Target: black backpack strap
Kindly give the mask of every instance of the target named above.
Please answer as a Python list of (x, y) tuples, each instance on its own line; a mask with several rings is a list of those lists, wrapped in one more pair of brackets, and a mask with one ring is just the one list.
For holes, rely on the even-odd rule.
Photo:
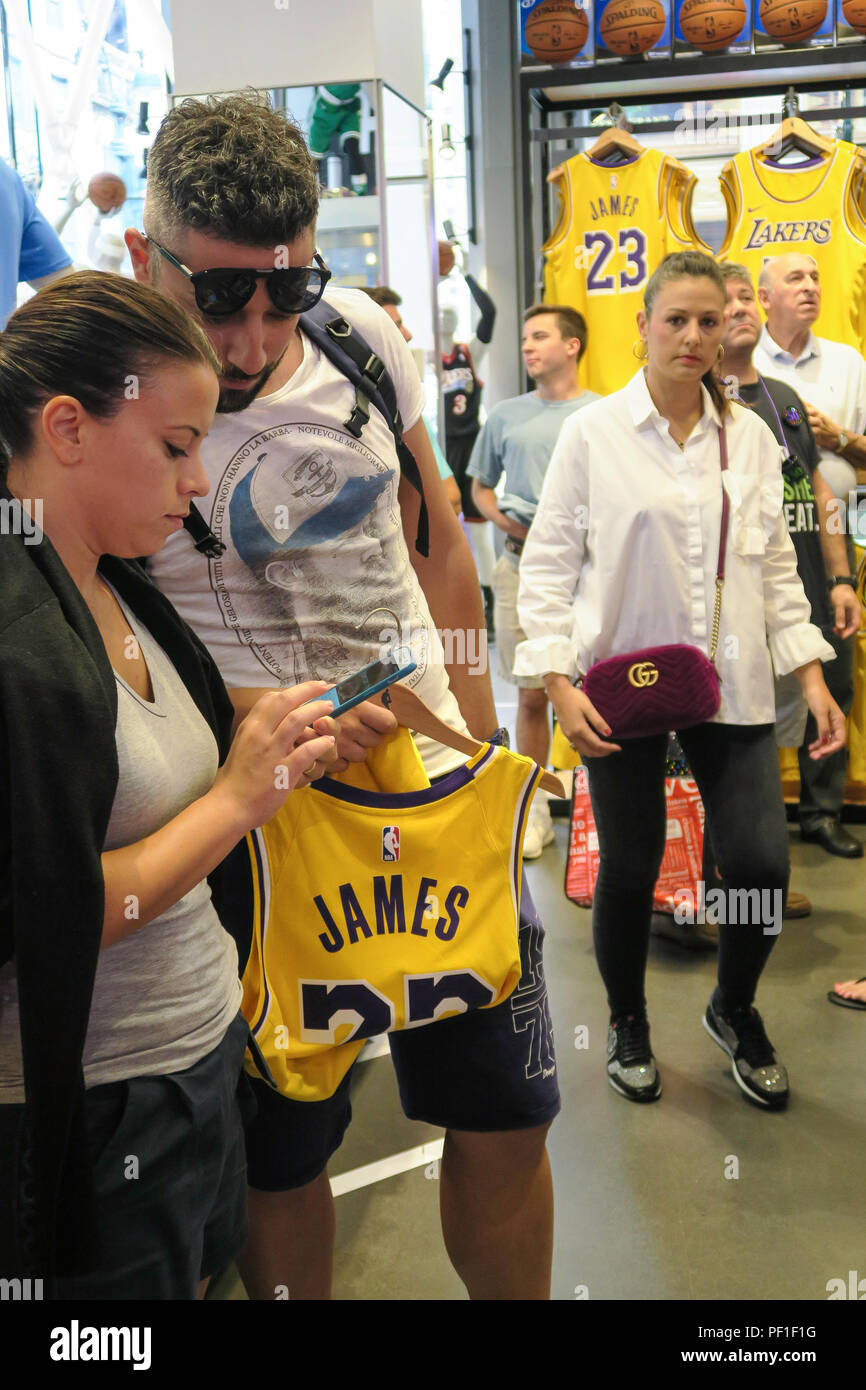
[(420, 496), (420, 507), (415, 549), (426, 558), (429, 554), (429, 519), (420, 471), (414, 456), (402, 439), (403, 425), (397, 403), (395, 386), (385, 364), (371, 349), (361, 334), (326, 301), (321, 301), (314, 309), (300, 318), (300, 326), (306, 334), (355, 387), (355, 400), (352, 411), (343, 426), (355, 437), (360, 438), (372, 405), (380, 411), (393, 434), (402, 474)]
[(184, 518), (183, 525), (192, 539), (196, 549), (209, 559), (219, 558), (226, 550), (225, 544), (216, 537), (195, 504), (191, 502), (188, 516)]

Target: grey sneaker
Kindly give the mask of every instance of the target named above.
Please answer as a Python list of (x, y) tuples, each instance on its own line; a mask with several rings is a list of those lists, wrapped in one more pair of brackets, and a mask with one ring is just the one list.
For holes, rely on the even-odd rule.
[(786, 1105), (789, 1097), (788, 1077), (785, 1067), (778, 1063), (759, 1014), (754, 1007), (736, 1009), (725, 1015), (719, 1011), (715, 993), (709, 1003), (703, 1021), (704, 1028), (732, 1060), (732, 1075), (746, 1096), (767, 1108), (780, 1109)]
[(620, 1015), (610, 1021), (607, 1043), (607, 1069), (609, 1082), (613, 1088), (626, 1097), (636, 1102), (649, 1102), (659, 1098), (662, 1088), (655, 1061), (650, 1050), (648, 1021), (645, 1015)]

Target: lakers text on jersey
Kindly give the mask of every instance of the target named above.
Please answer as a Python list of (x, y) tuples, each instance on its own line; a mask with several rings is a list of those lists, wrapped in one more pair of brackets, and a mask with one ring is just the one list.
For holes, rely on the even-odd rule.
[(252, 946), (243, 977), (243, 1009), (254, 1041), (247, 1069), (256, 1074), (256, 1048), (280, 1093), (310, 1102), (332, 1096), (367, 1038), (398, 1029), (418, 1027), (471, 1009), (495, 1006), (514, 992), (521, 975), (518, 941), (523, 837), (529, 805), (542, 771), (529, 759), (486, 744), (476, 756), (432, 786), (402, 793), (378, 792), (328, 779), (292, 793), (278, 815), (247, 838), (255, 884), (255, 921)]
[(844, 141), (836, 141), (832, 154), (796, 167), (773, 164), (754, 150), (741, 153), (724, 166), (720, 178), (729, 220), (719, 259), (745, 264), (756, 284), (765, 260), (795, 251), (811, 256), (818, 266), (822, 293), (821, 311), (812, 331), (818, 336), (846, 343), (862, 351), (866, 308), (866, 230), (856, 202), (863, 172), (863, 154), (856, 146)]

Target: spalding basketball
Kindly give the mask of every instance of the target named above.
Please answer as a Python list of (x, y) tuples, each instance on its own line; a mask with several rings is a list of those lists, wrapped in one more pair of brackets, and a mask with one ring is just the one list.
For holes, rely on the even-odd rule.
[(642, 53), (651, 49), (663, 34), (666, 24), (666, 12), (660, 0), (609, 0), (600, 20), (599, 31), (603, 42), (610, 51), (623, 56)]
[(860, 32), (866, 33), (866, 0), (842, 0), (842, 13), (848, 25)]
[(455, 263), (455, 256), (452, 246), (446, 241), (438, 241), (438, 251), (439, 273), (440, 277), (446, 277), (454, 267)]
[(760, 20), (767, 33), (785, 44), (795, 44), (811, 38), (820, 27), (827, 15), (827, 0), (760, 0), (759, 13)]
[(679, 24), (684, 40), (704, 51), (715, 51), (725, 49), (742, 30), (746, 21), (746, 0), (684, 0), (679, 15)]
[(122, 179), (116, 174), (109, 172), (101, 172), (92, 177), (88, 186), (88, 195), (92, 203), (103, 213), (107, 213), (121, 207), (127, 198), (127, 189)]
[(589, 24), (585, 12), (571, 0), (545, 0), (533, 9), (526, 20), (524, 35), (527, 46), (535, 57), (544, 62), (555, 64), (568, 62), (582, 49), (588, 36)]

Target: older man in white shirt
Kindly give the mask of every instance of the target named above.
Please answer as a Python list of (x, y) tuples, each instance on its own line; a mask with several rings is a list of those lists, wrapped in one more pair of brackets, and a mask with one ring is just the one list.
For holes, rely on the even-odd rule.
[[(846, 526), (849, 499), (858, 482), (866, 484), (866, 361), (852, 346), (814, 336), (812, 329), (822, 307), (819, 271), (813, 259), (802, 253), (789, 253), (766, 261), (759, 279), (758, 297), (768, 319), (751, 359), (760, 374), (791, 385), (806, 404), (809, 422), (821, 455), (820, 470), (839, 502), (839, 526)], [(799, 817), (803, 839), (820, 843), (827, 852), (850, 858), (862, 856), (863, 848), (840, 824), (848, 759), (847, 748), (818, 764), (808, 757), (808, 744), (816, 735), (810, 719), (799, 755), (801, 786)], [(843, 638), (830, 637), (838, 658), (824, 668), (827, 685), (846, 717), (852, 707), (854, 638)], [(848, 536), (849, 574), (832, 576), (836, 583), (846, 582), (855, 587), (853, 546)]]

